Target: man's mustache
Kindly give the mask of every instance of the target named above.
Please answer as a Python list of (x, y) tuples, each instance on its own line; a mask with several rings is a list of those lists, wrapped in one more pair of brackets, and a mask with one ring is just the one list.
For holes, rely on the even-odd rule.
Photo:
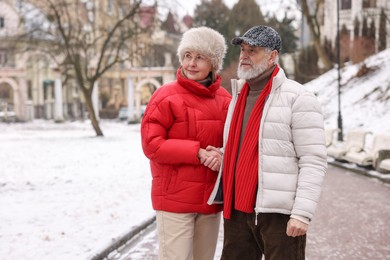
[(253, 62), (250, 60), (244, 59), (239, 62), (239, 66), (243, 65), (241, 64), (249, 65), (253, 66)]

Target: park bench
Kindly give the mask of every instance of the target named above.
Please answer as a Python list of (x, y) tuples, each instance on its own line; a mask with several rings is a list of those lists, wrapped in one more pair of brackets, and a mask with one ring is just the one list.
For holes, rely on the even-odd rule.
[(384, 173), (390, 173), (390, 147), (389, 145), (386, 149), (380, 150), (378, 152), (378, 156), (376, 159), (375, 167), (377, 171)]
[[(360, 166), (371, 166), (376, 169), (377, 160), (379, 155), (379, 151), (386, 150), (390, 150), (390, 135), (382, 134), (378, 134), (374, 136), (372, 145), (370, 149), (364, 149), (360, 151), (350, 151), (346, 153), (343, 157), (343, 159), (351, 163), (355, 163)], [(382, 162), (386, 157), (384, 152), (381, 152)], [(386, 166), (386, 161), (382, 164)]]
[(346, 137), (346, 141), (342, 142), (338, 142), (334, 143), (327, 148), (328, 157), (329, 156), (334, 158), (337, 160), (344, 160), (344, 155), (349, 152), (359, 152), (363, 150), (365, 145), (365, 143), (366, 135), (371, 133), (371, 132), (364, 130), (351, 130), (347, 133)]
[(334, 140), (335, 133), (338, 133), (339, 131), (339, 129), (337, 128), (327, 128), (325, 129), (326, 143), (326, 147), (328, 147), (332, 145)]

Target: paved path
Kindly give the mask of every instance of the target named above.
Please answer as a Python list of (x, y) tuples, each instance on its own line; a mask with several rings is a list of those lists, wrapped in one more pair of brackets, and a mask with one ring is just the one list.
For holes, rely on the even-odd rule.
[[(360, 175), (334, 166), (329, 166), (328, 172), (325, 181), (321, 200), (314, 218), (309, 227), (306, 251), (307, 260), (335, 260), (366, 259), (375, 260), (390, 259), (390, 185), (369, 177)], [(157, 260), (156, 233), (152, 232), (139, 244), (130, 251), (111, 259), (132, 260)], [(221, 245), (223, 235), (221, 231), (215, 259), (220, 259)]]
[(361, 175), (339, 168), (329, 166), (328, 174), (326, 178), (322, 196), (315, 216), (309, 228), (307, 248), (307, 259), (316, 259), (320, 260), (331, 259), (368, 259), (372, 260), (377, 259), (390, 259), (390, 186), (376, 179)]

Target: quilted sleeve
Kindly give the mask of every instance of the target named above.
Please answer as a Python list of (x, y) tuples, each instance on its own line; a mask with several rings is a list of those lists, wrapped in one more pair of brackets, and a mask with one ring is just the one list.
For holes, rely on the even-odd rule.
[(177, 118), (176, 112), (175, 111), (179, 109), (175, 103), (171, 102), (164, 91), (159, 91), (159, 89), (153, 96), (149, 103), (144, 115), (141, 125), (141, 130), (142, 146), (144, 153), (150, 160), (164, 164), (200, 164), (197, 154), (200, 148), (200, 143), (197, 141), (185, 139), (169, 138), (169, 131)]
[(303, 216), (311, 219), (320, 197), (322, 183), (327, 169), (327, 155), (325, 141), (324, 122), (320, 104), (315, 96), (309, 92), (305, 92), (298, 95), (292, 107), (292, 135), (294, 147), (297, 155), (298, 161), (299, 172), (296, 196), (292, 214)]

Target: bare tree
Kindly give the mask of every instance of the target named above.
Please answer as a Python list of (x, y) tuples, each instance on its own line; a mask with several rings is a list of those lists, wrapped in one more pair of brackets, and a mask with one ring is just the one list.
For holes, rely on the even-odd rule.
[(24, 25), (24, 32), (19, 38), (19, 42), (24, 42), (36, 49), (40, 49), (52, 57), (62, 72), (71, 71), (85, 99), (87, 109), (92, 124), (97, 136), (104, 136), (93, 108), (92, 93), (96, 82), (109, 70), (126, 61), (135, 49), (131, 44), (140, 31), (138, 17), (142, 0), (44, 0), (20, 0), (20, 7), (24, 17), (35, 15), (35, 22)]
[(302, 11), (307, 21), (311, 36), (312, 36), (313, 44), (318, 55), (324, 66), (324, 69), (327, 70), (332, 69), (333, 65), (330, 59), (326, 53), (325, 49), (321, 44), (321, 40), (320, 27), (317, 18), (318, 11), (320, 7), (320, 6), (324, 4), (324, 0), (316, 0), (316, 6), (315, 10), (313, 14), (311, 14), (307, 3), (307, 0), (300, 0)]

